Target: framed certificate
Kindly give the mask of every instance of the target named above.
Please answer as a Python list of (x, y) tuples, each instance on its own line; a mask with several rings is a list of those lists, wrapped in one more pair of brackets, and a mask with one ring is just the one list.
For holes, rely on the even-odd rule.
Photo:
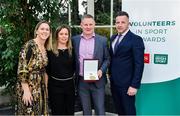
[(90, 59), (84, 59), (83, 63), (84, 61), (84, 80), (87, 81), (94, 81), (99, 80), (97, 72), (98, 70), (98, 60)]

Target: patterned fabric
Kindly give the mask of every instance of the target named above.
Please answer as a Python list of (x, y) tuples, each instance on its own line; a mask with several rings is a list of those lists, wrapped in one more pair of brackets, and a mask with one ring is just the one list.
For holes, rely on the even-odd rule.
[[(40, 51), (40, 50), (34, 40), (31, 40), (27, 42), (22, 48), (19, 55), (19, 60), (17, 76), (17, 89), (16, 87), (17, 103), (15, 109), (15, 114), (18, 115), (48, 115), (47, 95), (47, 93), (45, 85), (45, 68), (48, 62), (48, 58), (47, 57), (43, 58), (43, 56)], [(33, 105), (26, 106), (23, 102), (22, 100), (23, 92), (21, 84), (21, 82), (25, 82), (28, 83), (29, 86), (32, 93), (33, 99)], [(28, 63), (27, 62), (27, 54), (28, 48), (31, 48), (32, 50), (32, 54), (30, 55), (30, 59)]]

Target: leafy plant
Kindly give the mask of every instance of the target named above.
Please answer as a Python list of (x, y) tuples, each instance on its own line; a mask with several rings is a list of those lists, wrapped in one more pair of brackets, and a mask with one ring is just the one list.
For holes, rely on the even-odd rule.
[[(10, 96), (13, 96), (15, 91), (14, 92), (15, 83), (16, 85), (17, 71), (18, 57), (21, 46), (27, 41), (31, 39), (33, 39), (35, 25), (41, 20), (46, 20), (51, 22), (51, 24), (53, 31), (54, 31), (56, 27), (62, 24), (68, 24), (68, 4), (71, 0), (1, 0), (0, 5), (0, 87), (4, 86), (5, 87), (4, 94), (10, 94)], [(100, 8), (100, 10), (96, 9), (96, 13), (97, 13), (96, 18), (99, 24), (105, 24), (109, 23), (110, 20), (109, 11), (106, 6), (105, 8), (101, 3), (106, 3), (105, 0), (98, 0), (96, 5), (98, 6), (96, 8)], [(72, 20), (71, 24), (79, 24), (80, 22), (78, 11), (78, 1), (72, 0), (71, 3)], [(109, 31), (106, 30), (108, 29), (99, 29), (100, 33), (105, 35), (109, 38)], [(81, 32), (79, 28), (74, 28), (73, 26), (72, 31), (72, 36)], [(101, 6), (102, 8), (102, 13), (101, 10)]]
[(42, 0), (1, 0), (0, 5), (0, 87), (4, 86), (6, 88), (5, 89), (2, 94), (7, 94), (14, 95), (14, 89), (16, 82), (17, 75), (17, 71), (18, 57), (21, 46), (27, 41), (31, 39), (33, 39), (35, 25), (41, 20), (44, 20), (51, 21), (51, 23), (53, 30), (59, 25), (63, 23), (67, 23), (67, 11), (63, 11), (63, 8), (68, 7), (63, 4), (68, 2), (68, 0), (52, 0), (54, 1), (46, 0), (42, 1)]

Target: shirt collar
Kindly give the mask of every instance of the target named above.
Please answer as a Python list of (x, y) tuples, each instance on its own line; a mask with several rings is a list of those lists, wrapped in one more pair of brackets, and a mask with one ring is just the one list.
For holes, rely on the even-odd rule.
[[(80, 36), (81, 36), (81, 38), (85, 39), (84, 34), (82, 32)], [(96, 37), (95, 36), (95, 33), (93, 33), (91, 37), (92, 38)]]
[[(124, 33), (121, 34), (121, 36), (125, 36), (129, 30), (128, 28)], [(119, 33), (118, 35), (120, 35)]]

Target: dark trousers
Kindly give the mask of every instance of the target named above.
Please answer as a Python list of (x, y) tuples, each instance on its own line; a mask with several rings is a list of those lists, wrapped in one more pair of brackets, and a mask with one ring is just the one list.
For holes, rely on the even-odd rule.
[[(93, 103), (94, 108), (96, 116), (97, 115), (105, 115), (104, 101), (105, 95), (105, 88), (104, 86), (100, 88), (97, 88), (95, 84), (95, 83), (91, 82), (93, 83), (84, 82), (84, 80), (80, 79), (79, 84), (79, 89), (78, 87), (79, 93), (79, 94), (82, 106), (83, 111), (83, 115), (92, 115), (92, 111), (91, 104)], [(91, 100), (92, 97), (92, 102)]]
[(53, 115), (74, 115), (74, 111), (75, 97), (75, 93), (74, 84), (73, 80), (70, 80), (66, 81), (61, 81), (63, 82), (59, 81), (58, 82), (50, 81), (49, 80), (48, 89), (49, 99), (51, 111), (52, 116)]
[(127, 93), (128, 88), (120, 88), (116, 86), (112, 86), (111, 84), (111, 89), (112, 95), (114, 102), (116, 110), (119, 116), (120, 115), (136, 115), (135, 100), (135, 96), (129, 96)]

